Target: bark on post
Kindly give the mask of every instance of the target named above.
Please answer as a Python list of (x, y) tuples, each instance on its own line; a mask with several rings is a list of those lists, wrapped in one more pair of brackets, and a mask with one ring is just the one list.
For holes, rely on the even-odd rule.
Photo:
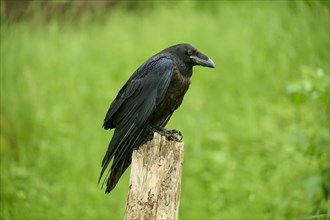
[(168, 141), (165, 137), (157, 133), (154, 134), (154, 139), (146, 143), (133, 151), (131, 168), (131, 172), (129, 190), (126, 206), (125, 217), (126, 220), (139, 219), (178, 219), (178, 213), (180, 198), (181, 184), (182, 166), (183, 162), (184, 146), (183, 142)]

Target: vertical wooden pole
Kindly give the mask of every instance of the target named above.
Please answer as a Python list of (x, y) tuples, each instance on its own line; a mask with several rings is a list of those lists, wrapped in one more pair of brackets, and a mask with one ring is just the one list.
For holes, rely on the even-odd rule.
[(182, 142), (169, 141), (163, 136), (155, 132), (153, 139), (133, 151), (131, 168), (131, 172), (129, 190), (126, 206), (125, 217), (126, 220), (139, 219), (172, 219), (170, 220), (178, 219), (178, 213), (180, 198), (182, 169), (184, 150), (184, 143)]

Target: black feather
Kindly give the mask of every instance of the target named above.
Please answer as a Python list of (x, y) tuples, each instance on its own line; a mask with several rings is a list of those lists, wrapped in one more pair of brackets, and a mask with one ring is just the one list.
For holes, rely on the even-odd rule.
[(105, 178), (107, 187), (106, 192), (110, 192), (116, 185), (121, 176), (131, 163), (131, 158), (133, 149), (141, 145), (152, 138), (153, 133), (149, 127), (164, 127), (169, 120), (174, 110), (181, 104), (183, 97), (189, 86), (192, 72), (192, 66), (201, 64), (194, 63), (188, 56), (187, 51), (192, 49), (203, 56), (207, 57), (199, 52), (189, 44), (182, 44), (173, 46), (162, 51), (149, 59), (136, 70), (121, 89), (112, 103), (105, 117), (103, 127), (106, 129), (115, 129), (112, 139), (109, 144), (108, 149), (102, 162), (102, 168), (99, 179), (100, 181), (112, 159), (113, 162)]

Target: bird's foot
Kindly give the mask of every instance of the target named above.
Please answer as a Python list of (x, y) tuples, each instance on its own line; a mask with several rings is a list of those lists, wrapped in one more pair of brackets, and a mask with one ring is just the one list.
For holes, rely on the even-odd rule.
[(183, 138), (183, 133), (181, 131), (174, 129), (170, 130), (164, 129), (164, 135), (168, 140), (181, 142)]
[(154, 132), (156, 132), (163, 136), (164, 136), (170, 141), (174, 141), (181, 142), (183, 138), (183, 135), (181, 131), (175, 129), (171, 130), (165, 129), (166, 128), (156, 127), (150, 127), (150, 130)]

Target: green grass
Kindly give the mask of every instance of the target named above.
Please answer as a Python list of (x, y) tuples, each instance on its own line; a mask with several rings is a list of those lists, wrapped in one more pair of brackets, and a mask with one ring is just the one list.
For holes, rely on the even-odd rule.
[(0, 219), (30, 219), (79, 218), (90, 219), (123, 218), (128, 186), (129, 172), (126, 172), (114, 191), (106, 196), (97, 184), (101, 161), (112, 133), (100, 128), (107, 109), (121, 87), (137, 67), (153, 54), (168, 46), (183, 42), (189, 42), (206, 54), (216, 63), (217, 69), (195, 68), (191, 86), (180, 109), (174, 114), (168, 127), (181, 130), (184, 134), (185, 152), (180, 211), (180, 218), (247, 219), (302, 218), (313, 216), (324, 216), (316, 219), (326, 219), (325, 215), (329, 213), (329, 76), (329, 7), (317, 2), (219, 2), (177, 2), (175, 7), (163, 2), (143, 11), (126, 11), (119, 8), (94, 19), (90, 16), (80, 20), (39, 22), (35, 19), (26, 20), (16, 23), (1, 22), (1, 202)]

